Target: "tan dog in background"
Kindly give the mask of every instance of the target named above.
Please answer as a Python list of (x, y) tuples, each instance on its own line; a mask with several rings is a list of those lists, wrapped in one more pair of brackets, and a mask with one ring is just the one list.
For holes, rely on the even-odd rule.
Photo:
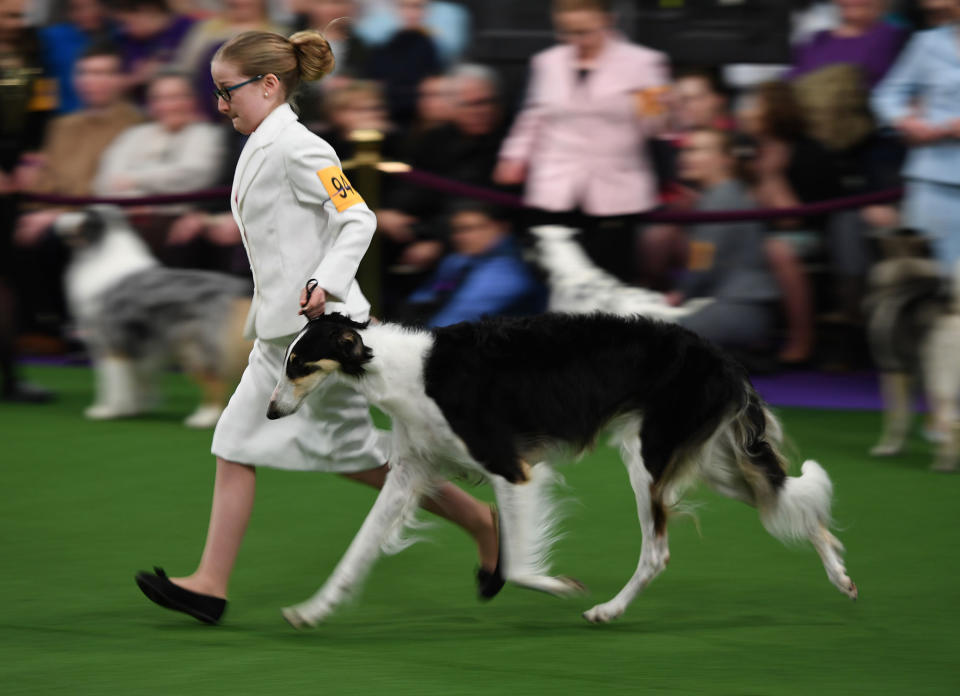
[(938, 445), (933, 468), (939, 471), (956, 471), (960, 457), (960, 418), (957, 413), (960, 396), (960, 263), (954, 274), (953, 283), (943, 277), (941, 267), (926, 251), (926, 241), (919, 237), (895, 236), (882, 239), (881, 244), (885, 258), (874, 266), (870, 274), (870, 288), (865, 302), (871, 351), (881, 372), (881, 385), (884, 404), (884, 423), (880, 441), (870, 450), (873, 456), (891, 456), (903, 451), (912, 418), (913, 385), (916, 378), (921, 377), (930, 413), (926, 434)]

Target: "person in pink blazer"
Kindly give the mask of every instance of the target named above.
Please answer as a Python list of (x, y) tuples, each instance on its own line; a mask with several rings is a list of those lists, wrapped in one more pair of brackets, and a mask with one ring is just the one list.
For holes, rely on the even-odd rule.
[[(668, 59), (664, 54), (626, 41), (614, 30), (609, 0), (553, 0), (553, 17), (556, 30), (563, 43), (533, 56), (527, 100), (500, 152), (494, 180), (503, 185), (525, 184), (524, 200), (530, 206), (550, 214), (539, 219), (585, 227), (582, 238), (585, 248), (597, 263), (628, 281), (634, 273), (633, 224), (631, 217), (657, 205), (657, 184), (645, 143), (663, 124), (665, 112), (663, 105), (669, 79)], [(555, 214), (577, 212), (577, 216)]]

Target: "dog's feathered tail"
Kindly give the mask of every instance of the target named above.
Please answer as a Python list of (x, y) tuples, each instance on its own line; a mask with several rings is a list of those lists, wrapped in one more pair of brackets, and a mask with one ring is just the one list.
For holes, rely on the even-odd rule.
[(816, 461), (808, 460), (803, 463), (800, 477), (787, 477), (787, 461), (779, 450), (782, 437), (781, 425), (752, 388), (748, 387), (747, 403), (732, 423), (733, 453), (739, 470), (751, 490), (764, 527), (774, 536), (784, 542), (798, 541), (812, 538), (830, 525), (831, 517), (832, 484), (825, 470)]

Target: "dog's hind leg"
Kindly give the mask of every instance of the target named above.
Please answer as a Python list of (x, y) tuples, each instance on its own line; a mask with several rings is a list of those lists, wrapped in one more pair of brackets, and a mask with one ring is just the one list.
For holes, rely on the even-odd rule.
[(582, 615), (591, 623), (605, 623), (620, 617), (632, 601), (666, 566), (670, 558), (666, 528), (666, 511), (662, 501), (654, 499), (652, 494), (654, 479), (644, 462), (641, 452), (641, 441), (637, 435), (626, 437), (620, 447), (636, 498), (638, 515), (642, 533), (642, 542), (640, 558), (635, 572), (628, 582), (612, 600), (592, 607)]
[(226, 384), (218, 376), (202, 372), (196, 372), (189, 375), (200, 386), (202, 394), (202, 401), (190, 416), (185, 419), (184, 424), (188, 427), (201, 429), (214, 427), (217, 423), (226, 403)]
[(389, 537), (397, 532), (396, 527), (410, 519), (427, 487), (427, 480), (415, 469), (395, 462), (372, 508), (345, 554), (321, 589), (308, 600), (282, 610), (283, 617), (295, 628), (311, 627), (324, 620), (340, 605), (358, 591), (380, 553), (381, 546)]
[(556, 527), (558, 520), (555, 503), (551, 496), (551, 489), (556, 483), (557, 474), (548, 463), (543, 462), (531, 467), (525, 467), (529, 480), (521, 484), (513, 484), (498, 476), (490, 476), (496, 497), (500, 514), (501, 569), (506, 580), (521, 587), (542, 591), (557, 596), (569, 596), (585, 591), (583, 585), (573, 578), (549, 575), (549, 556), (552, 545), (556, 538)]

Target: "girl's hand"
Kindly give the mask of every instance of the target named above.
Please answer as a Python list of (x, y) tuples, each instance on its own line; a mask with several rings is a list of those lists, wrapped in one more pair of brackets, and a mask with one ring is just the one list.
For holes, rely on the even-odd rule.
[(305, 316), (309, 319), (314, 319), (324, 314), (326, 297), (325, 291), (320, 286), (315, 286), (308, 299), (306, 287), (301, 290), (300, 299), (301, 310), (297, 313)]

